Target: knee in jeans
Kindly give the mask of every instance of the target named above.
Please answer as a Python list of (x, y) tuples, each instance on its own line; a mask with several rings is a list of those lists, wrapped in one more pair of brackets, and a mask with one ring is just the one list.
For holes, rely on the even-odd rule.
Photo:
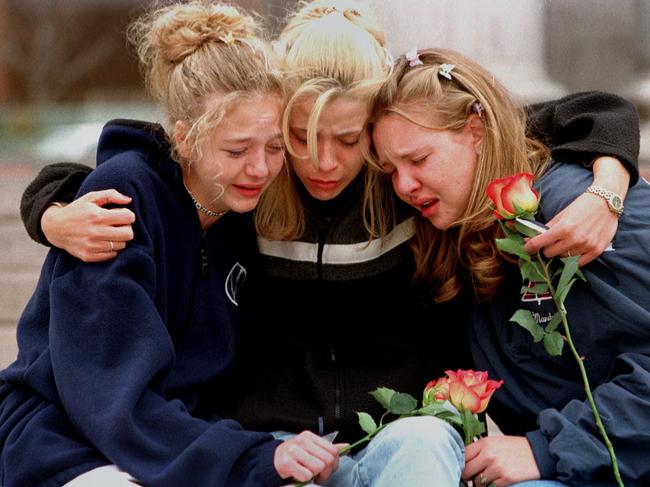
[(464, 455), (464, 446), (460, 435), (447, 423), (437, 418), (429, 416), (420, 416), (416, 417), (403, 418), (393, 422), (388, 426), (384, 432), (386, 441), (396, 441), (403, 445), (413, 444), (414, 446), (421, 447), (429, 445), (437, 448), (446, 445), (454, 450), (459, 458)]

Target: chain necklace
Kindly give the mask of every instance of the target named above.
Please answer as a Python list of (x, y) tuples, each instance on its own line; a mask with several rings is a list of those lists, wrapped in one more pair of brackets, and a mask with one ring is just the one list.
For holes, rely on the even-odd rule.
[(184, 186), (192, 201), (196, 209), (211, 217), (216, 218), (220, 218), (229, 211), (225, 210), (221, 212), (215, 212), (205, 207), (199, 203), (192, 193), (184, 183)]

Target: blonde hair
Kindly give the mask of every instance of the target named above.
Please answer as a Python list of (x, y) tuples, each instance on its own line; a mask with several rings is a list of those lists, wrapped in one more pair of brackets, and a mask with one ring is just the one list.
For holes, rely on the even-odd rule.
[[(480, 113), (484, 126), (484, 133), (470, 197), (463, 217), (448, 229), (443, 231), (437, 229), (419, 214), (416, 218), (416, 233), (411, 243), (416, 262), (415, 279), (435, 286), (437, 302), (447, 301), (459, 295), (467, 283), (466, 277), (471, 279), (470, 291), (480, 300), (492, 297), (504, 281), (504, 265), (511, 260), (496, 248), (495, 239), (500, 233), (500, 227), (496, 224), (485, 190), (491, 180), (524, 171), (540, 174), (549, 159), (548, 148), (526, 137), (524, 112), (513, 105), (505, 88), (484, 68), (458, 53), (443, 49), (427, 49), (419, 52), (419, 58), (424, 64), (413, 66), (404, 58), (399, 59), (390, 77), (375, 97), (369, 122), (369, 129), (383, 113), (396, 113), (423, 127), (445, 130), (453, 130), (463, 128), (471, 115), (476, 112), (475, 103), (481, 103)], [(442, 64), (454, 65), (450, 80), (440, 74)]]
[[(316, 0), (309, 2), (301, 2), (301, 8), (293, 14), (275, 45), (277, 53), (282, 57), (288, 103), (283, 116), (282, 129), (288, 153), (296, 157), (289, 135), (289, 119), (296, 104), (307, 101), (313, 103), (307, 127), (307, 150), (313, 163), (318, 164), (317, 132), (320, 115), (329, 102), (343, 97), (366, 102), (385, 78), (392, 64), (392, 59), (386, 47), (382, 31), (361, 3), (351, 0)], [(305, 222), (304, 208), (295, 187), (299, 182), (288, 167), (276, 179), (262, 197), (256, 211), (256, 224), (258, 233), (271, 239), (297, 239), (303, 234)], [(371, 236), (385, 233), (383, 209), (389, 206), (384, 202), (387, 193), (375, 190), (377, 177), (375, 173), (366, 172), (364, 190), (364, 212), (367, 230)], [(376, 216), (377, 211), (382, 212), (382, 216)]]
[[(178, 2), (154, 9), (132, 23), (128, 29), (128, 39), (137, 50), (147, 89), (153, 98), (161, 104), (166, 113), (168, 134), (172, 135), (176, 121), (184, 121), (190, 127), (187, 135), (192, 144), (194, 157), (200, 157), (199, 146), (207, 132), (217, 126), (235, 101), (252, 94), (282, 93), (281, 79), (276, 61), (268, 43), (258, 37), (259, 29), (254, 19), (235, 6), (217, 3), (207, 0), (193, 0), (188, 2)], [(221, 96), (218, 105), (206, 111), (206, 102), (216, 95)]]

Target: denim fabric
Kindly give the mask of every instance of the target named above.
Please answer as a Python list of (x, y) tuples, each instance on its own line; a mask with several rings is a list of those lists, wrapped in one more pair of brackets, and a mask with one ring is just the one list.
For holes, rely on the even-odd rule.
[(510, 487), (571, 487), (566, 484), (561, 483), (557, 481), (551, 480), (536, 480), (532, 481), (527, 481), (515, 484)]
[[(363, 449), (354, 455), (341, 457), (337, 471), (323, 485), (327, 487), (422, 487), (426, 486), (447, 487), (458, 487), (464, 461), (464, 446), (460, 435), (445, 422), (433, 417), (413, 417), (393, 421), (382, 431)], [(273, 433), (276, 438), (285, 439), (289, 436), (285, 433)]]

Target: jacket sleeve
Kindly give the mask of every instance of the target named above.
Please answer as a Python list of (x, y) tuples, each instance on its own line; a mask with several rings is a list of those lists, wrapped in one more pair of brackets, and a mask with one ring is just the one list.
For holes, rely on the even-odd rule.
[[(650, 356), (646, 353), (623, 353), (615, 359), (610, 380), (593, 389), (593, 396), (609, 438), (613, 444), (621, 474), (624, 479), (634, 479), (638, 482), (629, 485), (645, 485), (650, 479), (648, 460), (650, 453), (650, 419), (647, 414), (650, 409)], [(600, 434), (596, 428), (593, 413), (587, 401), (573, 400), (560, 410), (552, 409), (543, 410), (538, 417), (539, 429), (526, 434), (532, 449), (543, 479), (555, 479), (570, 485), (588, 485), (593, 478), (613, 480), (611, 459)]]
[(62, 162), (43, 167), (36, 177), (27, 187), (22, 196), (20, 206), (21, 218), (29, 236), (38, 243), (49, 246), (49, 242), (43, 233), (40, 224), (43, 213), (54, 202), (69, 203), (73, 200), (83, 181), (93, 169), (81, 164)]
[(635, 106), (625, 99), (613, 94), (596, 91), (575, 93), (557, 100), (528, 106), (526, 109), (528, 117), (528, 135), (545, 143), (551, 148), (553, 159), (571, 163), (589, 164), (597, 155), (606, 155), (615, 157), (626, 167), (630, 174), (630, 186), (635, 185), (639, 177), (638, 158), (640, 141), (639, 118)]
[(110, 185), (135, 195), (130, 207), (138, 216), (134, 242), (115, 259), (101, 264), (82, 263), (62, 252), (58, 256), (50, 291), (51, 310), (49, 335), (52, 367), (58, 391), (65, 410), (79, 432), (111, 461), (146, 485), (164, 486), (185, 485), (229, 485), (252, 486), (282, 485), (273, 465), (274, 451), (278, 444), (270, 434), (244, 430), (237, 422), (227, 419), (204, 420), (193, 416), (181, 401), (165, 397), (164, 385), (175, 359), (175, 348), (161, 312), (156, 277), (161, 271), (156, 262), (151, 233), (140, 216), (146, 204), (140, 197), (148, 188), (124, 183), (125, 174), (109, 167), (112, 177), (102, 178), (106, 171), (98, 170), (83, 184), (82, 193)]
[[(650, 481), (650, 338), (650, 292), (647, 284), (650, 274), (650, 185), (642, 181), (630, 190), (626, 202), (626, 213), (621, 217), (613, 245), (616, 250), (603, 253), (601, 259), (583, 268), (587, 283), (577, 283), (567, 296), (566, 307), (578, 352), (584, 355), (594, 399), (608, 435), (613, 444), (621, 474), (629, 486), (648, 485)], [(592, 484), (594, 479), (612, 479), (610, 457), (595, 423), (591, 408), (587, 400), (573, 399), (559, 409), (545, 409), (538, 414), (538, 429), (527, 434), (543, 478), (555, 479), (570, 485)], [(557, 164), (549, 172), (544, 190), (546, 217), (551, 216), (589, 184), (589, 175), (584, 169)], [(570, 356), (566, 359), (572, 365), (576, 363)], [(562, 183), (572, 181), (570, 188)]]

